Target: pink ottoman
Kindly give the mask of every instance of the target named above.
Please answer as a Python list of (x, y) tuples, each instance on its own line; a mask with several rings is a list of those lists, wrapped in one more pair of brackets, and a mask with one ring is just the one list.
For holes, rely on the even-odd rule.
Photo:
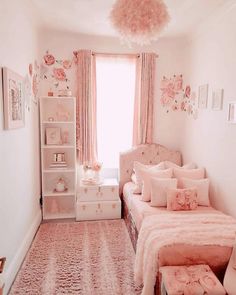
[(162, 290), (162, 294), (175, 295), (201, 295), (205, 294), (214, 295), (225, 295), (226, 291), (208, 265), (195, 265), (193, 266), (169, 266), (161, 267), (160, 271), (162, 279), (161, 286)]

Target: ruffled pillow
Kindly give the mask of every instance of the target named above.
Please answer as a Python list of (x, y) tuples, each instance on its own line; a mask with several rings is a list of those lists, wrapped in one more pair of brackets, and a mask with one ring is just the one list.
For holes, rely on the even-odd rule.
[(177, 179), (173, 178), (151, 178), (151, 201), (150, 205), (155, 207), (166, 207), (167, 205), (167, 190), (171, 188), (174, 189), (178, 188), (177, 187)]
[(148, 169), (150, 170), (145, 170), (141, 171), (141, 178), (143, 182), (142, 192), (141, 199), (143, 201), (147, 201), (145, 202), (151, 201), (151, 178), (172, 178), (172, 169), (160, 170), (152, 170)]
[(196, 188), (190, 188), (186, 189), (168, 189), (167, 194), (167, 210), (175, 211), (186, 210), (193, 210), (197, 209), (198, 205), (198, 201), (197, 190)]
[(143, 183), (141, 175), (142, 175), (142, 171), (149, 171), (147, 170), (153, 171), (157, 171), (164, 170), (165, 168), (164, 162), (160, 162), (159, 164), (155, 165), (146, 165), (139, 162), (135, 161), (133, 165), (134, 165), (133, 169), (135, 173), (135, 177), (133, 176), (131, 176), (132, 181), (135, 181), (136, 186), (133, 193), (136, 194), (141, 194), (142, 192), (142, 187)]

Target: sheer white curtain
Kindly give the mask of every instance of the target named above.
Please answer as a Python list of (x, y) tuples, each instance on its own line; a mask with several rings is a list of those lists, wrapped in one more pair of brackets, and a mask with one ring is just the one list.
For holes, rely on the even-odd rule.
[(102, 162), (104, 168), (118, 168), (119, 164), (119, 153), (132, 147), (133, 121), (134, 100), (135, 92), (136, 57), (106, 57), (96, 56), (97, 98), (97, 142), (98, 160)]

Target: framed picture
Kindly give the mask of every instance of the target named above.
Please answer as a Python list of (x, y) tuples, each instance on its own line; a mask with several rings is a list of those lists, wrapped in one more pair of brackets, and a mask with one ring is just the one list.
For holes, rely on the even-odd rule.
[(212, 92), (212, 110), (222, 110), (223, 104), (223, 89), (217, 89)]
[(234, 102), (229, 102), (228, 109), (228, 118), (227, 118), (230, 123), (236, 123), (236, 101), (232, 101)]
[(46, 128), (46, 144), (49, 145), (60, 145), (62, 143), (61, 140), (61, 132), (60, 128), (52, 127), (48, 128)]
[(198, 99), (198, 107), (203, 109), (207, 108), (208, 94), (208, 84), (203, 85), (199, 86)]
[(3, 69), (3, 85), (4, 107), (4, 129), (11, 129), (24, 127), (25, 122), (24, 101), (23, 90), (24, 88), (23, 77), (5, 67)]
[(0, 273), (4, 272), (3, 271), (4, 266), (6, 259), (5, 257), (1, 257), (0, 260)]

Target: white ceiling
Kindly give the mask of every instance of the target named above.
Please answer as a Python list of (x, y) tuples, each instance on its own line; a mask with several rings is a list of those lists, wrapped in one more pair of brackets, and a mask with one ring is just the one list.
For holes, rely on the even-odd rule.
[[(92, 35), (117, 36), (109, 21), (109, 14), (115, 0), (31, 0), (39, 17), (41, 25), (46, 28), (72, 32)], [(190, 33), (209, 17), (224, 6), (228, 2), (233, 0), (164, 0), (167, 6), (171, 17), (171, 21), (164, 33), (163, 36), (178, 36)]]

